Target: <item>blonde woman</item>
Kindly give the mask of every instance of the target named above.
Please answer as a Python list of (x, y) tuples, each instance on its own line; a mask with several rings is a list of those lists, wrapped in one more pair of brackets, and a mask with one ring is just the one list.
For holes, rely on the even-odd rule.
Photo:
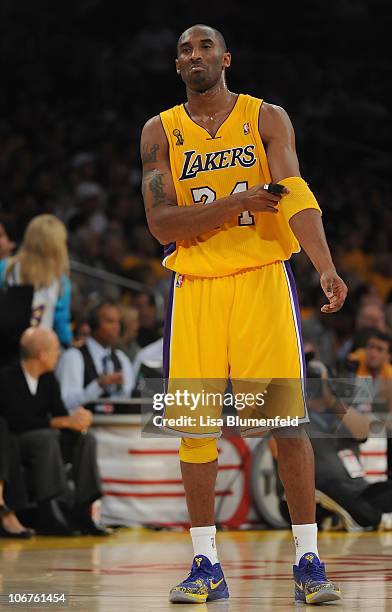
[(0, 285), (32, 285), (34, 288), (30, 326), (43, 326), (54, 329), (63, 345), (68, 346), (72, 340), (70, 321), (71, 284), (68, 276), (69, 266), (67, 243), (67, 231), (63, 222), (53, 215), (43, 214), (33, 218), (26, 228), (21, 246), (14, 256), (0, 262)]

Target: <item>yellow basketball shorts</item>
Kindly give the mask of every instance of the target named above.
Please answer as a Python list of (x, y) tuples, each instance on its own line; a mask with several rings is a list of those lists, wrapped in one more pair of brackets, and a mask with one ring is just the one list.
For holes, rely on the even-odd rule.
[(230, 276), (211, 278), (189, 276), (174, 273), (168, 303), (164, 335), (164, 377), (166, 381), (165, 408), (162, 425), (167, 432), (184, 437), (219, 437), (221, 433), (223, 409), (233, 400), (236, 412), (230, 423), (238, 427), (242, 435), (247, 436), (276, 427), (288, 426), (308, 422), (304, 388), (305, 364), (301, 337), (299, 307), (294, 279), (289, 263), (280, 261), (259, 268), (243, 271)]

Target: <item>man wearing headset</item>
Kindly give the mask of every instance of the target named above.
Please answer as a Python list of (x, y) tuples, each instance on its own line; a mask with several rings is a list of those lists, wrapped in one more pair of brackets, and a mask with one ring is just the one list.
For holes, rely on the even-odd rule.
[(62, 397), (68, 411), (72, 412), (80, 405), (91, 405), (101, 397), (107, 397), (109, 401), (115, 397), (129, 397), (134, 386), (135, 379), (132, 363), (123, 351), (113, 348), (119, 343), (120, 329), (120, 312), (116, 304), (109, 300), (104, 300), (94, 307), (90, 314), (89, 321), (91, 333), (87, 338), (84, 346), (66, 350), (61, 357), (56, 372), (61, 388)]

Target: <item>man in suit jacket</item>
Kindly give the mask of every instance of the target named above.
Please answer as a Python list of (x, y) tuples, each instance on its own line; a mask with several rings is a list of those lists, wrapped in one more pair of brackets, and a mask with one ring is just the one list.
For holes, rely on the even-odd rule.
[[(60, 354), (60, 345), (56, 335), (52, 330), (39, 327), (26, 329), (20, 340), (21, 360), (0, 370), (0, 412), (7, 422), (10, 431), (18, 441), (21, 459), (26, 471), (28, 487), (34, 500), (38, 504), (40, 519), (37, 531), (43, 533), (70, 535), (76, 528), (79, 532), (97, 535), (105, 535), (111, 532), (91, 521), (90, 504), (102, 496), (96, 457), (96, 444), (94, 436), (87, 431), (92, 421), (91, 413), (80, 406), (70, 416), (63, 403), (58, 383), (53, 373)], [(70, 495), (65, 463), (72, 463), (72, 477), (75, 486), (69, 526), (56, 501)]]
[[(126, 354), (121, 350), (114, 348), (119, 344), (121, 321), (120, 310), (116, 304), (110, 300), (104, 300), (95, 306), (90, 313), (89, 322), (91, 332), (83, 346), (66, 350), (62, 355), (56, 370), (56, 374), (59, 381), (63, 400), (67, 410), (71, 413), (80, 405), (93, 407), (95, 401), (102, 397), (107, 398), (107, 405), (119, 398), (124, 399), (130, 397), (135, 381), (132, 363)], [(106, 410), (101, 403), (101, 408), (96, 404), (92, 411)]]

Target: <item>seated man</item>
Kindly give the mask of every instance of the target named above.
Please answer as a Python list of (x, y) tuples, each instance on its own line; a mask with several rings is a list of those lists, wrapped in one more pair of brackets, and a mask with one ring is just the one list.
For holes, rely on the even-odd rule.
[[(91, 503), (102, 496), (96, 457), (96, 444), (94, 436), (88, 432), (92, 418), (90, 412), (81, 407), (77, 408), (72, 415), (68, 415), (61, 398), (59, 384), (52, 373), (61, 351), (57, 335), (51, 330), (41, 327), (26, 329), (20, 340), (21, 360), (0, 370), (0, 411), (7, 422), (10, 430), (18, 444), (21, 460), (25, 469), (27, 485), (33, 501), (38, 504), (39, 516), (38, 533), (70, 535), (76, 530), (83, 533), (105, 535), (111, 532), (93, 523), (91, 516)], [(75, 487), (69, 526), (56, 501), (69, 494), (65, 463), (72, 463), (72, 474)]]
[(91, 335), (87, 337), (84, 346), (71, 348), (62, 353), (56, 372), (60, 384), (63, 401), (70, 414), (80, 405), (86, 406), (93, 403), (101, 397), (112, 399), (116, 397), (130, 397), (134, 384), (134, 374), (132, 365), (126, 354), (121, 350), (113, 348), (118, 344), (120, 336), (120, 314), (119, 309), (114, 302), (106, 300), (97, 305), (91, 312), (89, 320)]
[(392, 481), (392, 366), (391, 362), (392, 350), (392, 338), (389, 334), (375, 328), (368, 330), (368, 335), (364, 347), (351, 353), (347, 360), (340, 362), (340, 370), (343, 375), (345, 371), (350, 371), (355, 378), (357, 386), (361, 386), (361, 378), (368, 389), (370, 381), (372, 392), (372, 401), (366, 401), (358, 408), (365, 413), (373, 412), (385, 423), (387, 434), (388, 478)]
[(343, 374), (349, 370), (354, 373), (357, 379), (363, 378), (372, 380), (374, 392), (374, 403), (379, 404), (383, 404), (384, 412), (392, 413), (392, 366), (391, 362), (392, 348), (392, 339), (389, 334), (373, 329), (369, 329), (367, 338), (363, 348), (360, 348), (350, 354), (347, 360), (340, 362), (340, 372)]
[(34, 534), (33, 530), (27, 529), (21, 524), (15, 512), (23, 509), (27, 507), (29, 503), (28, 496), (25, 486), (24, 477), (20, 462), (19, 452), (15, 441), (9, 433), (6, 421), (0, 416), (0, 537), (22, 538), (25, 539), (29, 538)]
[(359, 527), (376, 528), (380, 525), (383, 514), (392, 512), (392, 481), (369, 483), (364, 476), (364, 471), (359, 459), (360, 453), (360, 443), (365, 442), (374, 426), (382, 427), (382, 422), (376, 422), (373, 415), (364, 415), (348, 403), (349, 397), (343, 402), (335, 395), (336, 390), (343, 391), (344, 386), (351, 388), (351, 379), (339, 379), (338, 383), (329, 385), (327, 368), (320, 362), (312, 360), (308, 362), (308, 385), (309, 397), (308, 401), (310, 422), (307, 426), (315, 457), (317, 500), (322, 507), (338, 515), (347, 529)]

